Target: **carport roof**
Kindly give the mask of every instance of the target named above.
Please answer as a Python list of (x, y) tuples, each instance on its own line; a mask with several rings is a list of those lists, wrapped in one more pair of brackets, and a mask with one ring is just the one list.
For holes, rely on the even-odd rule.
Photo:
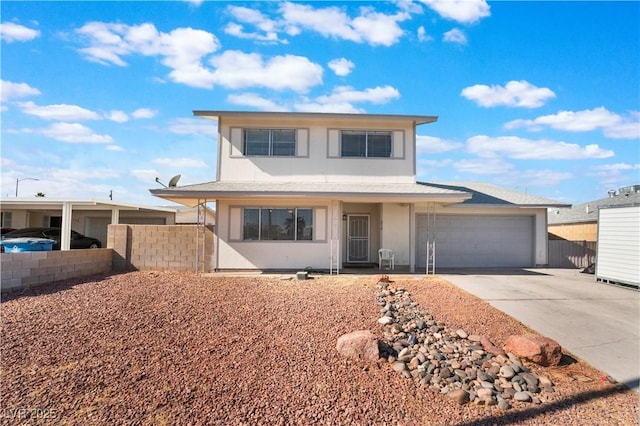
[(133, 204), (116, 202), (109, 200), (85, 199), (69, 199), (39, 198), (31, 198), (24, 197), (20, 198), (3, 198), (0, 202), (3, 210), (18, 209), (47, 210), (62, 209), (64, 204), (68, 203), (72, 205), (74, 210), (110, 210), (114, 209), (123, 210), (145, 210), (175, 213), (179, 206), (173, 207), (165, 207), (145, 206)]

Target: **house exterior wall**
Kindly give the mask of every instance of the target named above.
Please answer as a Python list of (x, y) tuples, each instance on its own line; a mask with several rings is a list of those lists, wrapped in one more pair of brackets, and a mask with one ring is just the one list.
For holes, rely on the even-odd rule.
[(411, 210), (409, 204), (385, 203), (382, 207), (381, 240), (379, 248), (388, 248), (394, 251), (395, 257), (395, 264), (400, 267), (410, 265), (411, 254), (410, 250), (414, 245), (410, 227), (411, 221)]
[[(335, 213), (330, 200), (307, 200), (303, 201), (281, 200), (258, 201), (254, 200), (220, 200), (216, 206), (218, 217), (216, 249), (214, 264), (216, 269), (265, 269), (302, 269), (309, 267), (316, 269), (328, 269), (330, 264), (331, 246), (331, 236), (337, 234), (332, 228), (334, 221), (330, 220)], [(314, 231), (313, 240), (307, 241), (246, 241), (242, 239), (242, 211), (244, 207), (277, 208), (291, 207), (300, 208), (312, 208), (314, 212)]]
[(582, 223), (549, 225), (548, 229), (549, 233), (553, 234), (563, 239), (571, 241), (586, 241), (595, 242), (597, 239), (597, 222), (593, 222), (589, 223)]
[[(224, 117), (219, 120), (218, 169), (217, 180), (228, 181), (260, 181), (337, 182), (385, 182), (410, 183), (415, 182), (414, 156), (415, 136), (413, 127), (410, 123), (399, 121), (379, 121), (368, 123), (365, 128), (361, 121), (338, 120), (323, 122), (321, 126), (315, 120), (295, 119), (285, 119), (251, 118), (236, 119)], [(242, 128), (297, 128), (297, 153), (295, 157), (267, 157), (257, 156), (245, 157), (242, 153)], [(383, 130), (392, 132), (392, 151), (391, 158), (340, 158), (339, 134), (341, 130)]]

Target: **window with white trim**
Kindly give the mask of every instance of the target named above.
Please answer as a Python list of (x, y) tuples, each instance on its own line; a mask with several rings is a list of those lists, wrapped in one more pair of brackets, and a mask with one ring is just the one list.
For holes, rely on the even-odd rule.
[(296, 129), (244, 129), (243, 136), (244, 155), (249, 156), (296, 156)]
[(257, 240), (266, 241), (280, 240), (299, 241), (308, 241), (313, 239), (313, 209), (309, 208), (243, 208), (243, 240)]
[(387, 158), (391, 157), (392, 137), (390, 131), (363, 131), (345, 130), (341, 132), (341, 157), (370, 157)]

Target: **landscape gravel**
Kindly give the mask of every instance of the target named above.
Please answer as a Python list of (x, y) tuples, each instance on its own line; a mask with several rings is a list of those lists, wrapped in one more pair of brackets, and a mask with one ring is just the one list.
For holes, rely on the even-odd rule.
[[(452, 395), (436, 392), (418, 376), (398, 374), (387, 357), (369, 364), (344, 358), (336, 352), (337, 337), (356, 330), (370, 330), (385, 342), (385, 326), (379, 323), (381, 304), (376, 295), (377, 281), (374, 276), (314, 276), (309, 280), (297, 280), (291, 276), (198, 276), (186, 273), (136, 272), (60, 282), (2, 296), (0, 330), (0, 424), (260, 425), (509, 425), (638, 425), (638, 394), (609, 382), (604, 374), (566, 353), (565, 362), (557, 367), (541, 367), (521, 362), (533, 376), (550, 380), (549, 390), (534, 394), (541, 399), (535, 404), (528, 393), (509, 400), (509, 405), (466, 402), (460, 391)], [(393, 286), (404, 288), (418, 307), (449, 330), (462, 330), (451, 342), (482, 335), (500, 348), (509, 336), (532, 331), (471, 295), (436, 277), (392, 276)], [(475, 393), (497, 397), (496, 388), (474, 389)], [(507, 377), (513, 372), (499, 367), (497, 375)]]

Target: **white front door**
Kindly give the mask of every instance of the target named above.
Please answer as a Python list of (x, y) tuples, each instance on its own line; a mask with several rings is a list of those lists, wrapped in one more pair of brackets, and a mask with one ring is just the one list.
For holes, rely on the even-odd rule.
[(369, 253), (370, 237), (369, 215), (361, 214), (349, 214), (347, 220), (347, 263), (366, 263), (370, 261)]

